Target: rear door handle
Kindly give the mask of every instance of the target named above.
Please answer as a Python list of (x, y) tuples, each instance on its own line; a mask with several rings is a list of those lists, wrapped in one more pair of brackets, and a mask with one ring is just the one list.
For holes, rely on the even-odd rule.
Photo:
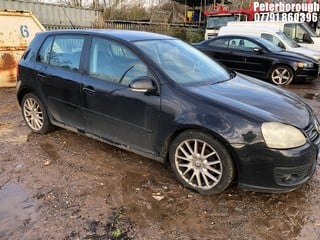
[(87, 94), (91, 94), (95, 93), (95, 89), (91, 86), (87, 86), (83, 88), (83, 91), (87, 93)]
[(41, 78), (43, 78), (47, 76), (45, 74), (41, 72), (42, 73), (37, 73), (37, 76)]

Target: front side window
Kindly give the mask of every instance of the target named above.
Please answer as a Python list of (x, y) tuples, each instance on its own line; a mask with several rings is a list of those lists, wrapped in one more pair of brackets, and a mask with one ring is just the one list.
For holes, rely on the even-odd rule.
[(138, 57), (130, 50), (126, 47), (116, 42), (100, 38), (93, 38), (91, 45), (89, 71), (89, 75), (100, 79), (128, 86), (130, 81), (138, 77), (145, 76), (148, 74), (148, 70), (147, 66), (143, 63), (141, 59)]
[[(42, 49), (40, 50), (38, 59), (47, 63), (50, 65), (65, 69), (72, 70), (79, 70), (80, 60), (82, 48), (83, 48), (84, 38), (83, 36), (76, 36), (70, 35), (72, 36), (58, 36), (54, 37), (52, 44), (49, 37), (43, 46), (43, 50), (44, 54), (42, 54)], [(47, 51), (50, 45), (51, 51)]]
[(286, 44), (293, 48), (296, 48), (300, 46), (293, 40), (287, 36), (284, 32), (280, 31), (276, 33)]
[(276, 46), (281, 47), (282, 43), (278, 38), (270, 34), (262, 33), (261, 36), (263, 38), (274, 44)]

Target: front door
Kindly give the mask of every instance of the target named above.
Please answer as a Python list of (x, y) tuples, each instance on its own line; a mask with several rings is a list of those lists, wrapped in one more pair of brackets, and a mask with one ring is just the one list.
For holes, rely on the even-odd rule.
[(87, 66), (88, 70), (82, 79), (83, 105), (86, 132), (108, 140), (117, 144), (124, 144), (141, 150), (154, 149), (154, 140), (157, 134), (159, 121), (160, 105), (160, 99), (159, 95), (146, 95), (140, 92), (133, 92), (128, 86), (130, 81), (140, 76), (151, 76), (145, 63), (135, 54), (126, 47), (117, 42), (106, 39), (93, 37), (89, 53)]

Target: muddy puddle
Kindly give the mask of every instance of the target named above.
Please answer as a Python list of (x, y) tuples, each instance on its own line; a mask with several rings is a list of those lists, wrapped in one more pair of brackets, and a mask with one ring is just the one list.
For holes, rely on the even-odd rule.
[(5, 184), (0, 190), (0, 239), (9, 239), (13, 232), (20, 227), (30, 223), (35, 220), (35, 202), (32, 198), (26, 191), (24, 188), (17, 184)]

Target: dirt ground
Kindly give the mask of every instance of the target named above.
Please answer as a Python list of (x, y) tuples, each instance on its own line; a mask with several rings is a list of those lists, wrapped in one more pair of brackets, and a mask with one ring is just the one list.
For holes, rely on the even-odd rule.
[[(20, 240), (55, 239), (61, 240), (76, 239), (162, 239), (199, 239), (266, 240), (299, 239), (316, 240), (320, 239), (320, 165), (317, 166), (317, 171), (312, 180), (293, 192), (282, 194), (271, 194), (248, 192), (233, 186), (221, 194), (209, 197), (194, 193), (180, 186), (168, 169), (156, 162), (74, 133), (60, 129), (44, 136), (31, 133), (25, 124), (15, 98), (15, 88), (2, 88), (0, 92), (1, 107), (0, 112), (0, 239)], [(313, 83), (305, 84), (294, 84), (286, 88), (303, 97), (312, 107), (320, 118), (320, 78)]]

